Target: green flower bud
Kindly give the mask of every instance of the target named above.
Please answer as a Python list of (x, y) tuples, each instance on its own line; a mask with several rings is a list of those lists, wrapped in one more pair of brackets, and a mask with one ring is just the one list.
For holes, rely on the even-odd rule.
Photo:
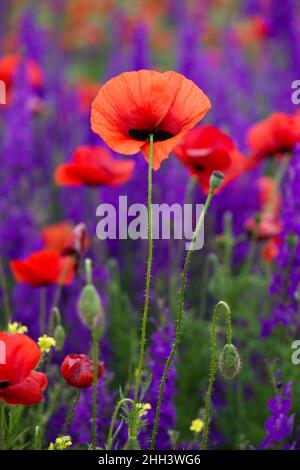
[(214, 171), (211, 176), (210, 179), (210, 190), (213, 191), (219, 188), (222, 183), (224, 179), (224, 175), (222, 172), (218, 171)]
[(54, 338), (56, 342), (56, 350), (60, 351), (63, 349), (65, 341), (65, 337), (66, 337), (64, 328), (63, 327), (61, 324), (59, 324), (55, 327), (54, 334)]
[(293, 233), (289, 233), (287, 237), (287, 242), (290, 248), (292, 249), (296, 247), (298, 243), (298, 238), (297, 234)]
[(241, 366), (241, 362), (239, 354), (237, 350), (233, 344), (226, 344), (220, 356), (219, 361), (219, 367), (222, 374), (225, 378), (229, 380), (233, 378), (237, 375), (240, 370)]
[(93, 328), (95, 325), (99, 327), (99, 335), (103, 334), (105, 326), (105, 317), (103, 308), (101, 300), (99, 295), (95, 287), (91, 284), (87, 284), (82, 290), (79, 301), (78, 307), (80, 316), (82, 320), (89, 328)]

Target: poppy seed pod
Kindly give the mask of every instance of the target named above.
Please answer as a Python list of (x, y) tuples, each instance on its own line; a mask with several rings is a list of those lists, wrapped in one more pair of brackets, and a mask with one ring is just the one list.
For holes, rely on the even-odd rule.
[(214, 191), (219, 188), (222, 183), (224, 179), (224, 175), (222, 172), (218, 171), (214, 171), (211, 176), (210, 179), (210, 188), (213, 192)]
[(99, 334), (102, 335), (104, 331), (105, 325), (105, 317), (101, 299), (95, 287), (91, 284), (87, 284), (82, 290), (80, 297), (78, 306), (80, 317), (84, 323), (90, 328), (97, 326), (99, 329)]
[(239, 354), (237, 350), (233, 344), (226, 344), (220, 356), (219, 361), (219, 367), (222, 374), (226, 379), (230, 380), (236, 376), (240, 370), (241, 366), (241, 362)]

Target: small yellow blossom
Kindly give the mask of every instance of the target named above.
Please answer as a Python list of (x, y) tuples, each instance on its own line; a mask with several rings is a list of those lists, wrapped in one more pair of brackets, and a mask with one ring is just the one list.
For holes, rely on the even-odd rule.
[(56, 343), (55, 339), (44, 334), (44, 335), (38, 338), (38, 344), (42, 352), (42, 353), (46, 353), (50, 352), (51, 348), (51, 347), (55, 347)]
[(64, 436), (56, 438), (55, 444), (51, 442), (48, 448), (48, 450), (64, 450), (68, 447), (72, 445), (71, 437), (69, 436)]
[(23, 334), (28, 332), (28, 330), (27, 326), (22, 325), (22, 324), (17, 322), (13, 322), (8, 324), (8, 333), (15, 334)]
[(140, 403), (137, 404), (138, 410), (139, 417), (142, 417), (146, 415), (151, 408), (151, 404), (149, 403), (144, 403), (146, 404)]
[(190, 428), (190, 430), (196, 433), (200, 433), (202, 430), (204, 426), (204, 422), (200, 419), (196, 419), (192, 421)]

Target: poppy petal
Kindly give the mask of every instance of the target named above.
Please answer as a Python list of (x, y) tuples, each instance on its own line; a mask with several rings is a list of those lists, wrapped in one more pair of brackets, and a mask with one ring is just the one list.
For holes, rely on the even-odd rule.
[(78, 186), (82, 185), (82, 183), (81, 179), (77, 176), (75, 171), (73, 170), (77, 168), (71, 163), (67, 163), (58, 166), (55, 171), (54, 178), (56, 184), (64, 186), (68, 185), (69, 186)]
[(4, 401), (11, 405), (29, 405), (36, 404), (40, 403), (43, 397), (42, 393), (46, 388), (48, 383), (46, 375), (42, 373), (34, 371), (31, 371), (30, 375), (28, 376), (22, 381), (14, 385), (8, 387), (0, 391), (0, 400)]

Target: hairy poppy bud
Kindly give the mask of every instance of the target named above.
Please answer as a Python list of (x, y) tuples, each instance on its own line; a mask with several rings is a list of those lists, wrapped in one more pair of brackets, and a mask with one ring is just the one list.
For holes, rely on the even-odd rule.
[(65, 332), (63, 326), (60, 324), (59, 324), (55, 327), (54, 334), (54, 338), (56, 342), (56, 350), (61, 351), (63, 348), (65, 341)]
[(210, 190), (213, 191), (219, 188), (222, 183), (224, 179), (224, 175), (222, 172), (218, 171), (214, 171), (211, 176), (210, 179)]
[(78, 308), (79, 308), (79, 313), (82, 320), (89, 328), (93, 328), (96, 325), (99, 329), (99, 334), (102, 335), (104, 331), (105, 325), (105, 317), (103, 308), (101, 300), (99, 295), (96, 289), (93, 285), (86, 285), (83, 289), (80, 296)]
[(238, 373), (241, 367), (241, 363), (239, 354), (237, 350), (233, 344), (226, 344), (220, 356), (219, 361), (219, 367), (222, 374), (225, 378), (229, 380), (235, 377)]
[[(64, 379), (72, 386), (78, 388), (87, 388), (93, 385), (94, 362), (85, 354), (68, 354), (65, 358), (61, 366), (61, 373)], [(98, 366), (98, 379), (102, 376), (105, 368), (105, 364), (101, 361)]]

